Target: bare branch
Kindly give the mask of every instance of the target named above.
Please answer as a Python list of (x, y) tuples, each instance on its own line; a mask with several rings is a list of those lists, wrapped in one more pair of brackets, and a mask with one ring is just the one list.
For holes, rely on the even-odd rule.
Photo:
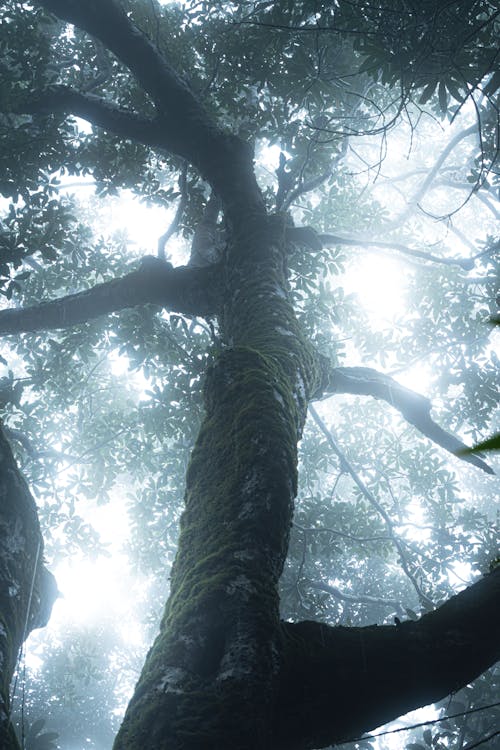
[(383, 519), (386, 525), (387, 531), (398, 552), (402, 569), (414, 588), (421, 604), (425, 609), (430, 610), (434, 607), (433, 603), (422, 590), (414, 575), (410, 569), (410, 565), (404, 548), (397, 536), (395, 535), (392, 522), (388, 514), (372, 493), (362, 481), (357, 473), (350, 463), (345, 455), (338, 445), (331, 431), (326, 426), (324, 422), (319, 416), (314, 407), (310, 403), (309, 410), (314, 420), (326, 438), (328, 443), (339, 459), (341, 464), (350, 475), (358, 488), (367, 500)]
[(334, 234), (327, 233), (318, 235), (319, 239), (324, 246), (335, 245), (343, 245), (363, 247), (371, 247), (397, 251), (402, 254), (412, 258), (420, 259), (443, 265), (452, 266), (457, 265), (467, 271), (471, 270), (474, 266), (474, 260), (471, 258), (446, 258), (440, 257), (422, 250), (413, 249), (408, 247), (402, 243), (387, 241), (373, 240), (362, 238), (350, 237), (346, 237)]
[[(454, 455), (459, 451), (467, 447), (463, 442), (442, 428), (430, 417), (431, 402), (425, 397), (401, 385), (391, 377), (374, 369), (365, 367), (337, 367), (330, 370), (327, 374), (327, 384), (323, 391), (324, 395), (339, 393), (371, 396), (385, 401), (399, 411), (406, 421), (413, 425), (424, 435), (435, 443)], [(462, 455), (458, 457), (476, 466), (489, 474), (495, 473), (488, 464), (476, 455)]]
[(396, 600), (381, 598), (363, 594), (352, 594), (344, 592), (332, 585), (313, 581), (308, 582), (309, 587), (330, 594), (336, 599), (350, 603), (359, 603), (373, 605), (384, 605), (392, 608), (400, 615), (404, 616), (404, 610), (400, 602)]
[[(390, 222), (389, 227), (400, 226), (414, 211), (419, 205), (430, 187), (436, 178), (441, 168), (448, 157), (459, 143), (466, 138), (471, 135), (478, 132), (478, 125), (475, 124), (456, 134), (442, 151), (431, 169), (429, 170), (425, 179), (420, 186), (407, 203), (406, 209), (398, 216)], [(471, 193), (475, 190), (472, 184), (470, 188)]]
[(187, 172), (187, 163), (184, 161), (179, 178), (180, 199), (176, 211), (174, 218), (165, 233), (159, 238), (157, 254), (161, 260), (166, 260), (165, 249), (168, 240), (177, 232), (186, 206), (187, 200), (186, 180)]

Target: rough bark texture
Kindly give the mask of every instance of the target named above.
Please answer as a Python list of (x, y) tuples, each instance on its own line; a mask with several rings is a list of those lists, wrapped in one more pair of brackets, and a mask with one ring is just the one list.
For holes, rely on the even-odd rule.
[(260, 215), (235, 237), (226, 261), (225, 308), (221, 319), (226, 346), (207, 375), (205, 387), (206, 414), (191, 460), (186, 483), (186, 506), (182, 519), (178, 553), (172, 573), (171, 592), (158, 637), (152, 649), (114, 747), (118, 749), (147, 748), (271, 748), (274, 694), (279, 672), (279, 606), (277, 585), (286, 555), (296, 489), (297, 444), (305, 418), (308, 397), (316, 387), (319, 368), (296, 323), (288, 296), (283, 259), (285, 229), (281, 220)]
[(52, 575), (43, 564), (43, 545), (35, 502), (24, 479), (17, 468), (11, 449), (0, 425), (0, 747), (4, 750), (18, 750), (19, 746), (10, 722), (10, 706), (9, 689), (21, 645), (30, 632), (36, 628), (45, 626), (48, 621), (53, 603), (57, 595), (57, 587)]
[(498, 614), (500, 606), (500, 568), (451, 599), (437, 610), (424, 616), (420, 620), (404, 622), (394, 626), (373, 626), (361, 628), (330, 627), (318, 622), (284, 623), (282, 627), (283, 668), (280, 674), (279, 701), (275, 716), (275, 750), (301, 750), (321, 747), (354, 738), (417, 707), (438, 701), (470, 682), (500, 657), (500, 640), (498, 632)]

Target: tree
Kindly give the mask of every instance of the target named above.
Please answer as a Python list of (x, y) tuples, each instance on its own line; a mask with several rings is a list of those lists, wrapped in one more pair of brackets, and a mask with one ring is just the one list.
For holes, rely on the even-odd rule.
[[(35, 332), (69, 328), (117, 311), (148, 304), (168, 310), (188, 340), (187, 318), (205, 318), (201, 348), (212, 338), (209, 356), (181, 348), (177, 338), (168, 352), (184, 359), (176, 375), (197, 390), (203, 370), (203, 412), (186, 475), (185, 501), (169, 596), (160, 626), (115, 743), (115, 748), (312, 748), (348, 740), (415, 707), (440, 699), (468, 683), (497, 661), (499, 648), (494, 625), (500, 577), (496, 569), (437, 608), (409, 565), (403, 545), (394, 535), (390, 516), (366, 486), (327, 429), (324, 435), (365, 500), (377, 508), (424, 615), (396, 624), (345, 627), (312, 620), (280, 620), (278, 587), (287, 554), (297, 483), (297, 449), (311, 401), (344, 392), (385, 400), (429, 439), (454, 454), (464, 445), (430, 417), (431, 402), (372, 368), (339, 366), (321, 350), (321, 335), (310, 336), (311, 308), (301, 302), (301, 279), (311, 286), (329, 261), (327, 246), (380, 242), (295, 224), (294, 202), (329, 181), (329, 194), (339, 178), (349, 134), (380, 129), (372, 119), (395, 111), (394, 122), (417, 89), (424, 104), (438, 87), (437, 108), (447, 109), (449, 94), (463, 100), (486, 79), (480, 167), (471, 164), (472, 184), (478, 189), (495, 169), (497, 134), (492, 120), (498, 88), (496, 57), (468, 58), (470, 37), (486, 34), (491, 47), (497, 15), (486, 3), (469, 3), (455, 51), (446, 50), (453, 67), (415, 65), (411, 80), (397, 75), (404, 63), (401, 50), (367, 44), (373, 27), (384, 45), (402, 19), (384, 5), (372, 19), (373, 4), (355, 3), (337, 11), (308, 3), (265, 3), (237, 10), (218, 3), (166, 8), (142, 2), (43, 0), (35, 3), (5, 3), (2, 102), (5, 175), (2, 190), (12, 200), (5, 220), (3, 273), (7, 298), (32, 283), (31, 296), (45, 297), (67, 272), (72, 258), (85, 267), (88, 236), (76, 226), (66, 202), (57, 200), (54, 174), (63, 169), (78, 175), (91, 171), (102, 193), (137, 184), (148, 197), (167, 204), (177, 193), (180, 208), (171, 231), (160, 241), (158, 257), (145, 257), (137, 269), (113, 278), (119, 261), (103, 254), (85, 281), (88, 289), (23, 309), (13, 307), (0, 311), (0, 332), (33, 334), (33, 349), (41, 351)], [(37, 372), (41, 380), (68, 374), (67, 393), (80, 377), (71, 363), (75, 350), (99, 339), (98, 327), (76, 334), (72, 345), (51, 338), (53, 372)], [(276, 191), (261, 188), (256, 179), (252, 138), (281, 140)], [(418, 42), (428, 25), (451, 21), (418, 4), (410, 12), (408, 59), (430, 59)], [(144, 329), (157, 336), (165, 328), (148, 307), (144, 326), (133, 311), (119, 334), (141, 360)], [(175, 267), (165, 259), (166, 241), (181, 222), (192, 235), (190, 262)], [(427, 262), (441, 262), (447, 272), (470, 269), (477, 258), (440, 257), (395, 240), (393, 249)], [(7, 626), (10, 666), (3, 675), (5, 705), (12, 667), (25, 631), (15, 622)], [(47, 264), (33, 278), (10, 276), (11, 268), (34, 260), (35, 242)], [(160, 182), (161, 170), (180, 172), (178, 192)], [(70, 114), (92, 122), (92, 134), (77, 132)], [(6, 712), (3, 722), (4, 746), (16, 747)], [(246, 67), (233, 80), (227, 71), (241, 53)], [(490, 465), (474, 453), (462, 458), (490, 474)], [(337, 85), (355, 65), (360, 74), (352, 87)], [(402, 94), (394, 108), (389, 84), (402, 80)], [(413, 203), (418, 206), (435, 175), (429, 175)], [(226, 14), (236, 22), (233, 35), (226, 34)], [(457, 90), (455, 71), (471, 77)], [(382, 103), (373, 104), (372, 86), (377, 85)], [(31, 363), (30, 386), (36, 386), (36, 363)], [(481, 404), (491, 411), (492, 397), (486, 393)], [(322, 32), (342, 33), (340, 44)], [(26, 604), (27, 578), (20, 611), (30, 611)], [(349, 117), (348, 129), (337, 126), (341, 117)], [(183, 76), (171, 63), (183, 59)], [(482, 347), (490, 330), (482, 326)]]

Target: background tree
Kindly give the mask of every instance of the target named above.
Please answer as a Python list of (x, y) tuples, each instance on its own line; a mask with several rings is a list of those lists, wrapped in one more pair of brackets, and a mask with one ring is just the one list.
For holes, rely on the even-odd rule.
[[(35, 4), (6, 2), (2, 11), (2, 191), (6, 199), (2, 238), (4, 295), (15, 303), (0, 314), (0, 330), (6, 334), (25, 332), (4, 353), (7, 367), (5, 421), (36, 491), (54, 559), (64, 547), (98, 555), (103, 545), (77, 509), (76, 497), (105, 500), (121, 485), (128, 484), (134, 560), (141, 570), (160, 577), (154, 595), (162, 602), (177, 535), (181, 478), (188, 467), (186, 504), (169, 603), (115, 747), (315, 747), (355, 736), (418, 705), (437, 700), (482, 672), (499, 654), (492, 620), (499, 574), (491, 574), (431, 614), (450, 594), (457, 561), (466, 561), (468, 578), (495, 558), (495, 531), (483, 492), (491, 494), (490, 467), (478, 456), (465, 457), (475, 465), (459, 490), (453, 471), (428, 440), (453, 453), (462, 443), (448, 432), (484, 430), (497, 403), (497, 365), (486, 320), (496, 313), (497, 241), (483, 234), (481, 247), (465, 235), (459, 219), (475, 200), (495, 217), (498, 116), (497, 12), (488, 3), (416, 4), (401, 14), (400, 4), (344, 3), (334, 9), (316, 3), (188, 4), (47, 1)], [(177, 202), (177, 214), (158, 242), (158, 258), (146, 258), (132, 271), (126, 236), (93, 236), (59, 182), (65, 175), (93, 177), (101, 201), (126, 187), (159, 207)], [(335, 279), (347, 263), (346, 249), (396, 252), (411, 262), (408, 286), (416, 289), (406, 319), (381, 332)], [(383, 156), (388, 131), (405, 117), (415, 139), (426, 136), (426, 115), (456, 118), (470, 101), (476, 117), (455, 130), (433, 163), (387, 184)], [(437, 367), (442, 405), (438, 423), (430, 416), (430, 403), (372, 367), (399, 372), (421, 359)], [(310, 410), (314, 420), (303, 435), (300, 500), (281, 586), (281, 624), (276, 586), (285, 560), (296, 479), (296, 449), (309, 400), (336, 394), (337, 413)], [(464, 250), (450, 253), (445, 237), (427, 239), (425, 220), (443, 216)], [(116, 382), (111, 356), (121, 357), (148, 382)], [(497, 678), (488, 676), (466, 697), (465, 710), (486, 699)], [(189, 247), (184, 264), (167, 262), (175, 232), (183, 234)], [(399, 192), (401, 209), (391, 216), (377, 194), (381, 187)], [(405, 419), (395, 423), (387, 404), (340, 401), (345, 393), (385, 400)], [(381, 172), (380, 180), (361, 191), (360, 166), (365, 175)], [(462, 198), (443, 205), (439, 185)], [(465, 743), (469, 728), (445, 728)], [(79, 671), (86, 681), (92, 659), (90, 653)], [(90, 131), (67, 115), (82, 117), (93, 125)], [(126, 309), (110, 324), (102, 315)], [(407, 422), (426, 436), (420, 443)], [(171, 67), (179, 59), (186, 79)], [(257, 183), (249, 143), (255, 146)], [(189, 467), (188, 453), (200, 429)], [(105, 729), (93, 741), (107, 743)], [(416, 521), (420, 535), (406, 532)]]

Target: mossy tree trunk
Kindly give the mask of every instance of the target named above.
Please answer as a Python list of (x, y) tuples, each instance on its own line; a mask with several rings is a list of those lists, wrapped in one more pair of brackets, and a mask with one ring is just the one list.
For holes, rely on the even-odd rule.
[(186, 504), (182, 518), (179, 547), (172, 574), (170, 598), (165, 611), (159, 635), (151, 651), (114, 748), (270, 748), (274, 695), (280, 667), (280, 635), (277, 585), (286, 555), (296, 489), (297, 445), (306, 415), (308, 397), (316, 386), (318, 368), (307, 342), (303, 339), (294, 316), (287, 289), (283, 220), (262, 213), (244, 218), (234, 230), (225, 261), (225, 307), (221, 315), (224, 347), (207, 374), (205, 385), (205, 416), (187, 473)]
[(0, 681), (0, 747), (4, 750), (19, 750), (19, 745), (10, 721), (11, 705), (9, 690), (20, 649), (24, 640), (34, 628), (42, 627), (47, 623), (53, 603), (57, 595), (57, 587), (53, 577), (43, 564), (43, 545), (35, 502), (16, 464), (9, 444), (0, 425)]

